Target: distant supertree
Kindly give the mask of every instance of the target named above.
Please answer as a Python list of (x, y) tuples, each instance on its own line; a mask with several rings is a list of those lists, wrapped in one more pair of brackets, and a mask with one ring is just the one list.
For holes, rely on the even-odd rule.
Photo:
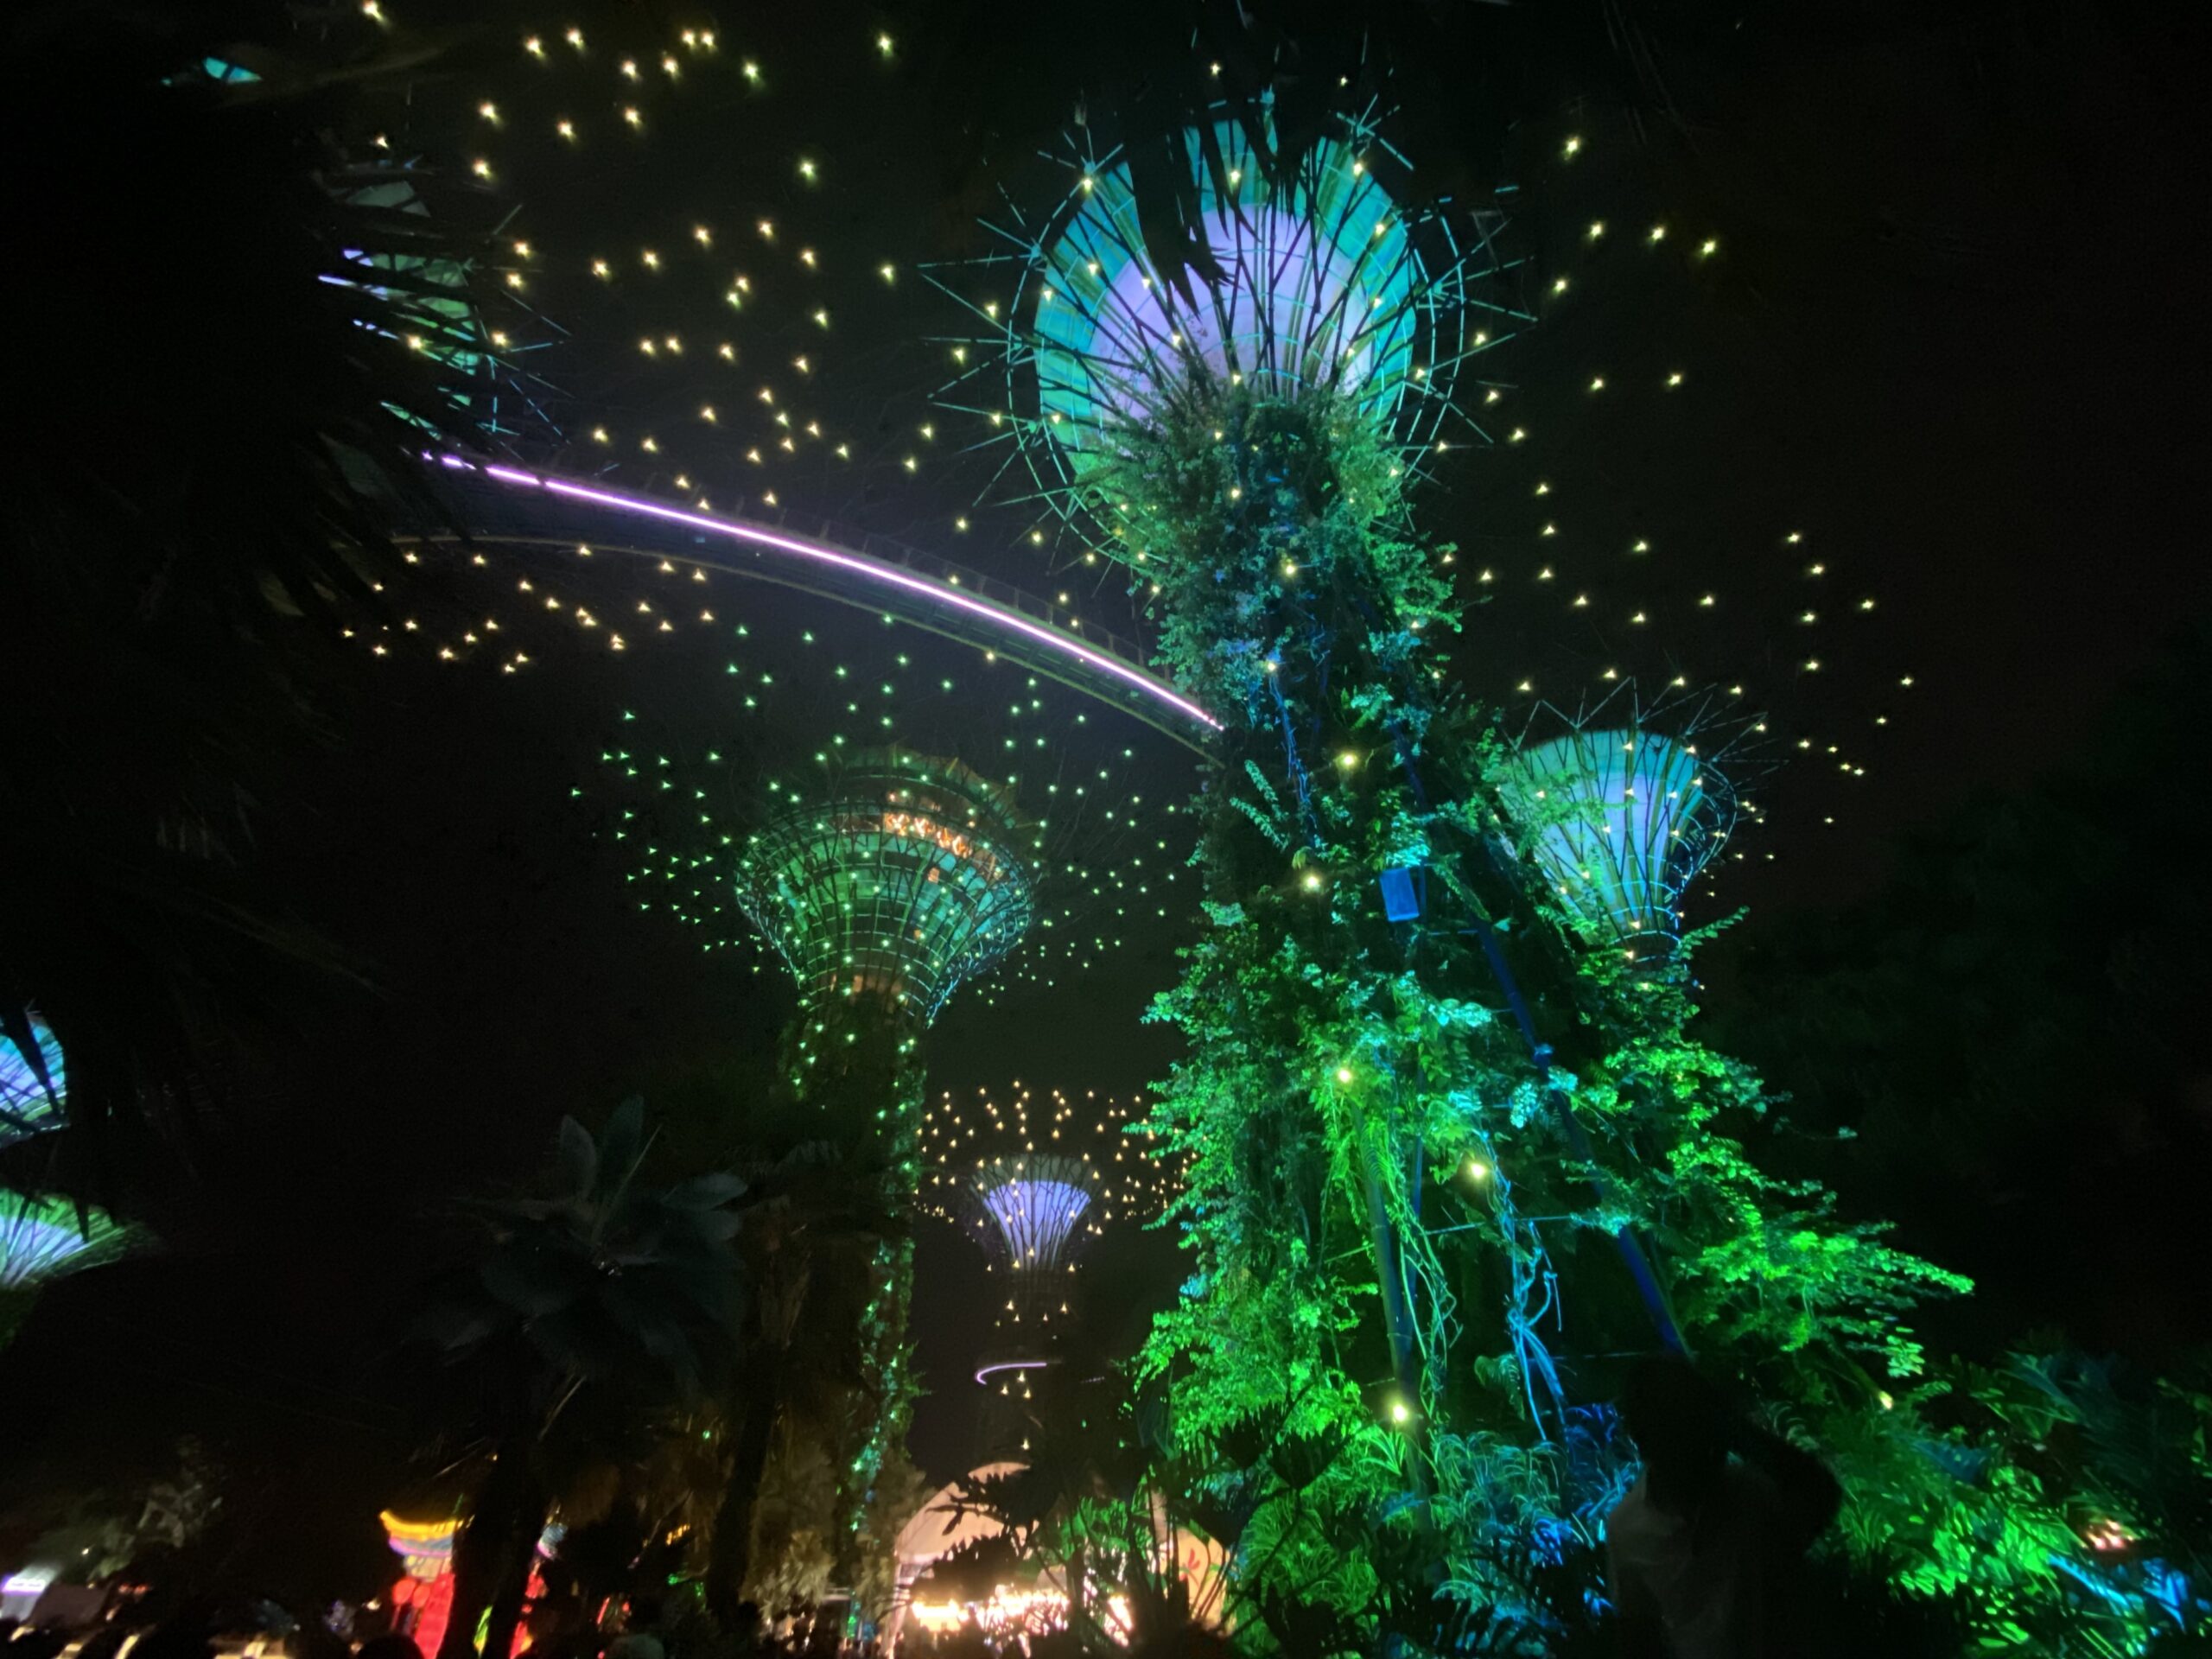
[[(57, 1278), (114, 1260), (130, 1249), (131, 1232), (101, 1210), (64, 1197), (0, 1191), (0, 1344), (4, 1343), (40, 1287)], [(16, 1041), (0, 1036), (0, 1148), (45, 1141), (60, 1128), (57, 1101), (66, 1103), (67, 1069), (62, 1046), (45, 1022), (33, 1015), (30, 1023), (46, 1079), (42, 1082)]]
[(857, 753), (836, 767), (821, 797), (789, 804), (750, 836), (733, 875), (737, 904), (789, 967), (799, 995), (791, 1081), (802, 1095), (818, 1091), (822, 1076), (842, 1073), (846, 1052), (865, 1048), (892, 1058), (896, 1084), (873, 1109), (900, 1143), (911, 1137), (920, 1081), (919, 1039), (961, 984), (994, 968), (1021, 940), (1035, 917), (1030, 861), (1038, 856), (1038, 834), (1004, 791), (957, 761), (888, 749)]
[(991, 1163), (960, 1177), (957, 1191), (976, 1242), (1007, 1281), (1007, 1297), (999, 1325), (1020, 1327), (1011, 1333), (1018, 1344), (1039, 1344), (1046, 1340), (1055, 1307), (1064, 1318), (1071, 1316), (1065, 1276), (1072, 1274), (1087, 1243), (1101, 1232), (1099, 1173), (1087, 1160), (1065, 1154), (1029, 1155)]
[(1003, 1108), (982, 1089), (969, 1099), (945, 1093), (925, 1116), (924, 1146), (931, 1167), (924, 1190), (924, 1206), (975, 1241), (1001, 1283), (993, 1344), (977, 1365), (976, 1381), (1000, 1395), (1028, 1396), (1027, 1374), (1053, 1363), (1058, 1344), (1078, 1313), (1071, 1289), (1080, 1259), (1116, 1216), (1156, 1214), (1175, 1186), (1172, 1167), (1160, 1160), (1151, 1138), (1129, 1131), (1134, 1106), (1089, 1092), (1078, 1102), (1055, 1090), (1045, 1102), (1017, 1083), (1012, 1101)]
[[(1498, 767), (1495, 780), (1502, 804), (1525, 838), (1526, 853), (1543, 875), (1572, 931), (1586, 944), (1617, 944), (1633, 957), (1649, 958), (1669, 954), (1681, 930), (1682, 904), (1691, 883), (1729, 841), (1740, 806), (1726, 764), (1732, 751), (1741, 766), (1751, 764), (1745, 739), (1760, 726), (1756, 717), (1719, 715), (1712, 702), (1666, 702), (1648, 709), (1637, 706), (1630, 689), (1573, 717), (1546, 709)], [(1555, 736), (1539, 735), (1546, 725), (1565, 726)]]

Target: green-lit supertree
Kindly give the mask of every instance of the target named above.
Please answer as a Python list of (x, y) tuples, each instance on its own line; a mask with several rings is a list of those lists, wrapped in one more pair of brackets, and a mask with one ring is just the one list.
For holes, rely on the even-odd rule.
[[(918, 1186), (924, 1033), (961, 983), (994, 968), (1020, 940), (1034, 917), (1030, 861), (1038, 855), (1038, 835), (1005, 793), (957, 761), (885, 750), (860, 753), (838, 766), (818, 797), (785, 805), (750, 836), (734, 876), (738, 905), (790, 968), (800, 1000), (786, 1034), (785, 1077), (797, 1097), (819, 1103), (833, 1116), (833, 1134), (878, 1136), (894, 1197), (911, 1197)], [(911, 1243), (885, 1246), (878, 1263), (880, 1287), (865, 1311), (862, 1343), (881, 1405), (852, 1463), (863, 1487), (873, 1481), (892, 1440), (904, 1433), (913, 1395), (906, 1336), (912, 1273)]]
[[(611, 836), (630, 854), (639, 906), (693, 931), (705, 949), (745, 948), (786, 969), (796, 999), (778, 1051), (778, 1085), (893, 1213), (919, 1196), (927, 1033), (963, 988), (1000, 974), (1085, 963), (1112, 946), (1125, 917), (1165, 911), (1165, 831), (1132, 783), (1130, 733), (1112, 711), (1049, 700), (1039, 678), (972, 646), (869, 623), (838, 636), (756, 624), (721, 623), (725, 643), (711, 656), (684, 651), (658, 673), (639, 664), (639, 704), (619, 724), (592, 791)], [(912, 1267), (911, 1242), (900, 1237), (876, 1251), (864, 1289), (832, 1294), (827, 1265), (810, 1269), (813, 1346), (833, 1308), (856, 1307), (864, 1387), (850, 1391), (833, 1449), (849, 1501), (841, 1541), (862, 1554), (868, 1501), (892, 1446), (904, 1433), (914, 1391), (906, 1326)], [(756, 1376), (745, 1413), (783, 1408)], [(673, 571), (663, 575), (671, 590), (696, 594), (701, 584)]]
[(819, 796), (786, 804), (749, 836), (734, 874), (737, 904), (789, 967), (800, 999), (791, 1030), (787, 1078), (795, 1093), (865, 1115), (864, 1127), (888, 1135), (899, 1161), (910, 1162), (920, 1118), (922, 1035), (961, 984), (993, 969), (1020, 942), (1035, 916), (1030, 863), (1039, 855), (1039, 835), (1006, 792), (958, 761), (881, 749), (841, 762)]
[[(1489, 436), (1452, 403), (1458, 371), (1523, 323), (1496, 202), (1413, 206), (1407, 170), (1370, 109), (1291, 144), (1262, 110), (1185, 134), (1178, 164), (1205, 240), (1168, 268), (1140, 225), (1130, 160), (1087, 128), (1071, 194), (1051, 213), (1010, 227), (1015, 299), (990, 297), (991, 266), (939, 274), (986, 327), (975, 344), (1007, 368), (1013, 428), (1041, 485), (1150, 601), (1164, 668), (1225, 724), (1200, 807), (1208, 930), (1156, 1010), (1189, 1039), (1154, 1123), (1190, 1164), (1183, 1218), (1196, 1274), (1146, 1357), (1172, 1390), (1175, 1441), (1241, 1509), (1242, 1593), (1265, 1618), (1299, 1600), (1380, 1618), (1391, 1555), (1403, 1547), (1471, 1593), (1508, 1598), (1527, 1567), (1590, 1544), (1626, 1461), (1611, 1440), (1606, 1356), (1663, 1344), (1717, 1351), (1796, 1407), (1879, 1412), (1882, 1376), (1910, 1375), (1920, 1356), (1901, 1314), (1956, 1281), (1831, 1217), (1825, 1192), (1762, 1176), (1736, 1138), (1764, 1103), (1757, 1077), (1689, 1039), (1689, 951), (1635, 944), (1679, 932), (1679, 897), (1726, 832), (1731, 796), (1719, 769), (1690, 763), (1700, 734), (1679, 701), (1520, 744), (1458, 691), (1439, 645), (1461, 626), (1448, 550), (1425, 543), (1408, 512), (1407, 485), (1453, 438)], [(1254, 1445), (1327, 1447), (1326, 1473), (1293, 1478)]]

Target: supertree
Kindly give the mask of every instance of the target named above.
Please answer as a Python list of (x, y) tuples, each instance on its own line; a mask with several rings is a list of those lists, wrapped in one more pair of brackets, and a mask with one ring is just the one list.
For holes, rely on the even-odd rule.
[[(0, 1346), (11, 1335), (41, 1286), (57, 1278), (118, 1259), (130, 1248), (134, 1238), (129, 1229), (99, 1209), (61, 1195), (0, 1190)], [(33, 1014), (26, 1023), (38, 1052), (36, 1066), (14, 1038), (0, 1034), (0, 1152), (47, 1141), (60, 1129), (67, 1094), (67, 1065), (61, 1045), (44, 1020)]]
[(823, 1093), (859, 1050), (888, 1052), (896, 1081), (866, 1084), (876, 1129), (890, 1124), (894, 1141), (910, 1141), (918, 1101), (920, 1037), (960, 986), (995, 968), (1021, 940), (1035, 918), (1032, 862), (1040, 855), (1038, 835), (1004, 792), (958, 761), (882, 749), (859, 753), (836, 766), (822, 798), (790, 803), (749, 835), (733, 875), (737, 906), (787, 964), (799, 995), (790, 1082), (801, 1094)]
[[(1080, 1315), (1073, 1287), (1080, 1259), (1116, 1216), (1141, 1220), (1160, 1211), (1173, 1185), (1173, 1166), (1160, 1156), (1156, 1138), (1131, 1131), (1136, 1105), (1087, 1091), (1079, 1101), (1056, 1089), (1043, 1101), (1018, 1082), (1005, 1107), (982, 1088), (970, 1098), (945, 1092), (924, 1116), (923, 1150), (931, 1166), (923, 1192), (926, 1207), (975, 1242), (1001, 1283), (992, 1346), (979, 1359), (975, 1378), (991, 1397), (1030, 1399), (1030, 1374), (1056, 1363), (1061, 1339)], [(987, 1436), (1010, 1440), (1009, 1413), (986, 1414)]]
[[(893, 1194), (912, 1195), (920, 1178), (914, 1147), (924, 1077), (922, 1036), (960, 984), (995, 967), (1020, 941), (1034, 918), (1033, 863), (1040, 852), (1036, 826), (1024, 822), (1007, 795), (957, 761), (877, 749), (858, 753), (836, 765), (819, 797), (790, 802), (749, 835), (731, 875), (737, 906), (788, 966), (800, 999), (786, 1034), (785, 1076), (793, 1093), (829, 1110), (840, 1134), (865, 1133), (879, 1141)], [(865, 1483), (880, 1468), (889, 1440), (904, 1428), (912, 1385), (906, 1342), (912, 1268), (912, 1247), (903, 1243), (878, 1250), (877, 1283), (864, 1309), (861, 1338), (874, 1391), (884, 1403), (851, 1463)]]
[[(1571, 716), (1542, 708), (1494, 771), (1499, 804), (1526, 839), (1525, 854), (1541, 872), (1570, 931), (1586, 944), (1618, 946), (1630, 960), (1668, 956), (1680, 937), (1689, 887), (1727, 844), (1740, 810), (1755, 814), (1756, 805), (1739, 802), (1736, 784), (1752, 763), (1751, 740), (1765, 723), (1755, 715), (1728, 715), (1707, 699), (1672, 699), (1648, 709), (1636, 702), (1633, 686)], [(1555, 735), (1541, 735), (1544, 725), (1560, 728)]]
[(67, 1065), (61, 1046), (45, 1020), (32, 1013), (26, 1017), (22, 1033), (30, 1039), (28, 1047), (15, 1036), (0, 1032), (0, 1144), (52, 1125), (60, 1103), (67, 1094)]
[[(937, 273), (984, 327), (970, 349), (1007, 372), (1008, 429), (1077, 536), (1128, 570), (1159, 628), (1159, 661), (1224, 724), (1199, 807), (1209, 929), (1157, 1010), (1190, 1040), (1152, 1122), (1191, 1166), (1182, 1217), (1198, 1261), (1186, 1296), (1157, 1326), (1146, 1363), (1170, 1383), (1179, 1446), (1201, 1457), (1253, 1432), (1361, 1450), (1298, 1486), (1243, 1469), (1258, 1598), (1319, 1599), (1347, 1611), (1376, 1606), (1380, 1556), (1345, 1556), (1316, 1515), (1376, 1516), (1464, 1584), (1522, 1595), (1506, 1556), (1551, 1561), (1590, 1541), (1622, 1476), (1596, 1356), (1653, 1344), (1723, 1345), (1806, 1401), (1808, 1350), (1871, 1411), (1879, 1392), (1862, 1366), (1909, 1375), (1919, 1357), (1901, 1313), (1958, 1281), (1829, 1217), (1825, 1194), (1761, 1176), (1719, 1120), (1759, 1110), (1758, 1079), (1688, 1039), (1687, 951), (1656, 969), (1592, 938), (1677, 932), (1681, 891), (1726, 827), (1718, 773), (1708, 795), (1687, 725), (1592, 720), (1556, 745), (1517, 746), (1455, 684), (1440, 644), (1462, 626), (1451, 550), (1422, 540), (1406, 491), (1455, 437), (1516, 442), (1452, 400), (1467, 365), (1533, 319), (1502, 239), (1508, 200), (1421, 203), (1373, 105), (1331, 116), (1321, 141), (1286, 144), (1264, 109), (1192, 130), (1173, 160), (1205, 233), (1188, 272), (1156, 264), (1136, 219), (1129, 157), (1094, 122), (1071, 142), (1071, 191), (1047, 214), (1014, 216), (1001, 261)], [(1613, 1236), (1625, 1272), (1567, 1247), (1580, 1231)], [(958, 407), (985, 381), (978, 366), (945, 394)], [(1748, 1284), (1794, 1300), (1787, 1323)], [(1014, 301), (990, 296), (1012, 265)]]
[(1065, 1275), (1072, 1274), (1085, 1244), (1100, 1231), (1097, 1172), (1084, 1160), (1070, 1154), (1039, 1154), (995, 1163), (965, 1173), (958, 1184), (960, 1207), (1009, 1294), (999, 1316), (1000, 1347), (979, 1365), (977, 1377), (983, 1380), (1002, 1370), (1021, 1371), (1048, 1363), (1046, 1352), (1055, 1309), (1064, 1320), (1072, 1316)]

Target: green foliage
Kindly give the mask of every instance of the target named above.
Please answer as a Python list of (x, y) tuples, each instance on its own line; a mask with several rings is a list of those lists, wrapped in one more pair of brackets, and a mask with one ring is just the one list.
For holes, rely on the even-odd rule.
[[(1690, 1037), (1689, 941), (1672, 961), (1575, 950), (1539, 878), (1500, 834), (1497, 735), (1446, 683), (1430, 642), (1457, 625), (1441, 558), (1408, 529), (1389, 452), (1358, 419), (1324, 399), (1287, 407), (1194, 382), (1162, 431), (1134, 443), (1111, 480), (1132, 566), (1158, 584), (1164, 665), (1232, 721), (1200, 810), (1210, 929), (1184, 953), (1183, 978), (1152, 1010), (1188, 1040), (1148, 1128), (1187, 1163), (1188, 1193), (1172, 1216), (1194, 1262), (1182, 1300), (1158, 1322), (1139, 1367), (1167, 1402), (1160, 1438), (1190, 1503), (1235, 1519), (1238, 1596), (1275, 1612), (1279, 1644), (1319, 1617), (1348, 1642), (1391, 1628), (1393, 1554), (1417, 1555), (1469, 1607), (1518, 1607), (1535, 1628), (1560, 1628), (1555, 1606), (1527, 1588), (1533, 1575), (1586, 1563), (1630, 1464), (1599, 1400), (1611, 1385), (1602, 1356), (1657, 1345), (1650, 1315), (1615, 1255), (1614, 1234), (1641, 1238), (1687, 1340), (1827, 1440), (1831, 1427), (1881, 1413), (1882, 1384), (1923, 1370), (1911, 1310), (1968, 1287), (1853, 1219), (1818, 1181), (1769, 1175), (1750, 1151), (1770, 1104), (1756, 1072)], [(1378, 874), (1407, 862), (1427, 869), (1429, 914), (1395, 931), (1379, 914)], [(1330, 1452), (1296, 1484), (1254, 1450), (1254, 1435)], [(1483, 946), (1502, 944), (1510, 983)], [(1540, 1071), (1532, 1039), (1556, 1056)]]
[(1091, 1652), (1203, 1647), (1205, 1634), (1227, 1628), (1244, 1644), (1317, 1658), (1414, 1644), (1421, 1650), (1528, 1655), (1560, 1652), (1586, 1620), (1572, 1573), (1525, 1561), (1491, 1559), (1478, 1575), (1439, 1583), (1422, 1516), (1404, 1503), (1381, 1513), (1366, 1498), (1379, 1459), (1385, 1474), (1403, 1475), (1403, 1454), (1370, 1427), (1341, 1434), (1313, 1430), (1330, 1408), (1222, 1414), (1196, 1440), (1170, 1433), (1166, 1389), (1113, 1376), (1081, 1382), (1048, 1376), (1038, 1397), (1029, 1461), (1023, 1468), (960, 1484), (954, 1503), (995, 1522), (998, 1529), (933, 1568), (929, 1591), (983, 1597), (992, 1586), (1042, 1573), (1058, 1583), (1088, 1586), (1069, 1614), (1068, 1634)]
[[(1274, 404), (1199, 378), (1173, 405), (1163, 430), (1136, 442), (1102, 480), (1103, 493), (1116, 502), (1116, 550), (1144, 581), (1159, 582), (1160, 654), (1179, 683), (1213, 709), (1241, 709), (1268, 702), (1268, 662), (1309, 647), (1312, 626), (1323, 621), (1342, 639), (1344, 656), (1371, 662), (1384, 677), (1414, 660), (1427, 631), (1457, 628), (1459, 616), (1433, 550), (1403, 527), (1402, 467), (1393, 448), (1351, 407), (1319, 396), (1296, 404)], [(1394, 711), (1375, 674), (1352, 676), (1345, 702), (1357, 725), (1376, 728)], [(1326, 594), (1329, 613), (1320, 618), (1278, 602), (1285, 592)]]
[(620, 1107), (599, 1137), (564, 1119), (542, 1196), (490, 1201), (476, 1209), (482, 1236), (476, 1259), (435, 1296), (421, 1325), (456, 1375), (444, 1427), (448, 1447), (480, 1471), (467, 1521), (456, 1539), (454, 1610), (444, 1659), (464, 1659), (478, 1611), (491, 1610), (494, 1639), (518, 1618), (528, 1560), (554, 1502), (595, 1474), (645, 1456), (663, 1414), (722, 1381), (736, 1355), (746, 1284), (736, 1245), (743, 1218), (731, 1207), (747, 1189), (734, 1175), (709, 1173), (664, 1185), (648, 1178), (642, 1103), (634, 1098)]

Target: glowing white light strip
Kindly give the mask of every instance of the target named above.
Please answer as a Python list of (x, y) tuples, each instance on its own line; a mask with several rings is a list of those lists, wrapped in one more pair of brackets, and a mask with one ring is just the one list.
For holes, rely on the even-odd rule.
[(439, 457), (448, 467), (474, 471), (503, 484), (545, 491), (588, 504), (644, 516), (814, 560), (922, 596), (936, 604), (964, 611), (1005, 630), (1018, 632), (1117, 678), (1214, 731), (1222, 729), (1222, 723), (1158, 679), (1046, 626), (946, 585), (813, 542), (607, 490), (492, 464), (478, 464), (451, 454)]
[(1052, 1362), (1041, 1360), (1027, 1360), (1005, 1362), (986, 1365), (975, 1372), (975, 1381), (979, 1384), (985, 1383), (988, 1376), (1004, 1371), (1022, 1371), (1046, 1369)]

